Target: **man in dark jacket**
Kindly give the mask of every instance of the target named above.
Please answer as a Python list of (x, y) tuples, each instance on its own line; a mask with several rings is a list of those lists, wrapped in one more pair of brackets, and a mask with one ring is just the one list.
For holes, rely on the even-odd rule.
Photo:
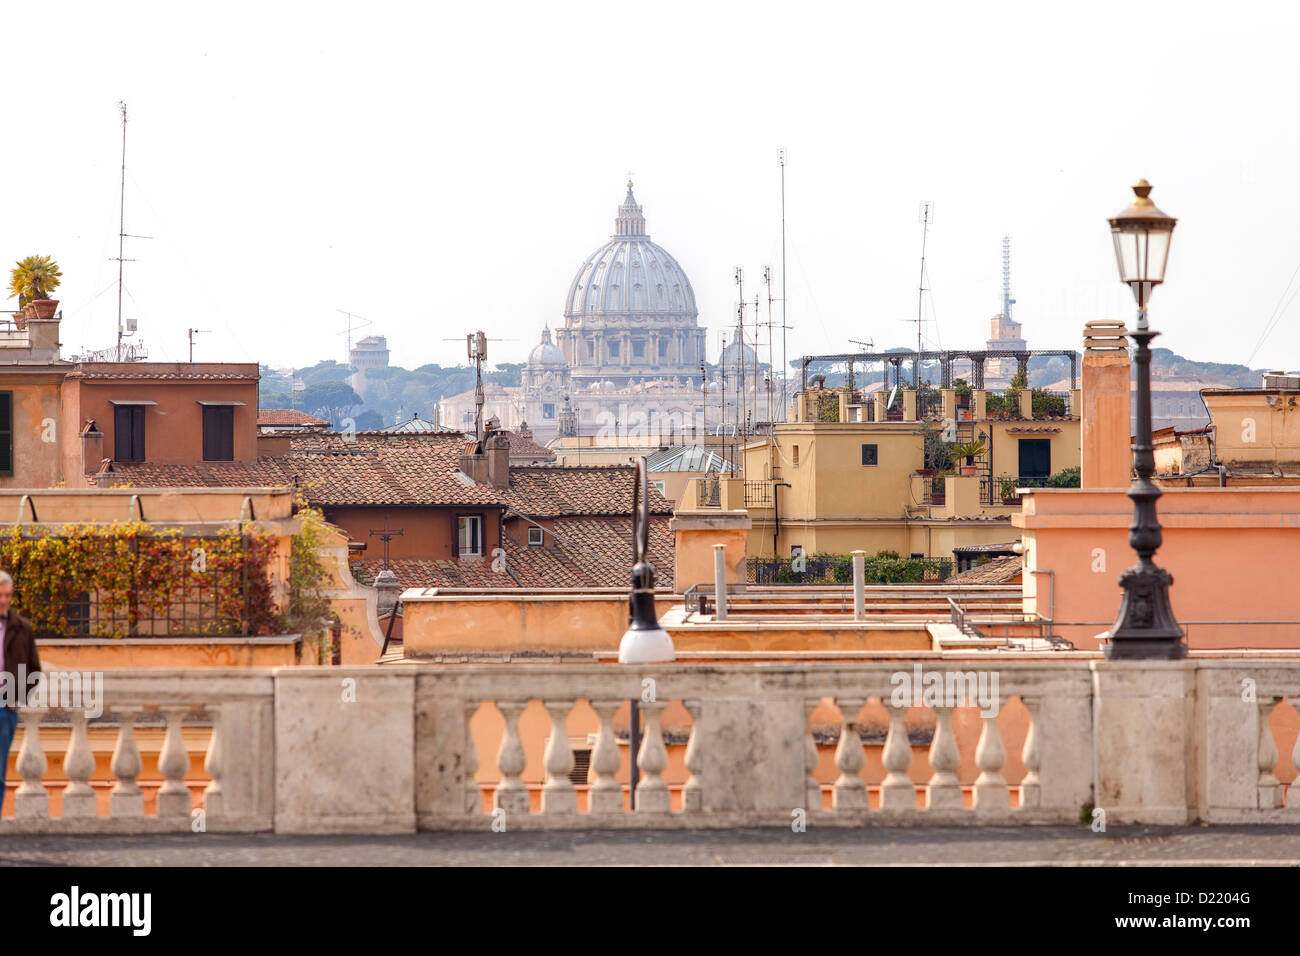
[(0, 571), (0, 679), (8, 683), (0, 703), (0, 811), (2, 811), (6, 792), (5, 785), (9, 753), (17, 726), (17, 711), (7, 704), (26, 701), (26, 676), (41, 670), (33, 629), (31, 623), (12, 610), (13, 584), (11, 576), (6, 571)]

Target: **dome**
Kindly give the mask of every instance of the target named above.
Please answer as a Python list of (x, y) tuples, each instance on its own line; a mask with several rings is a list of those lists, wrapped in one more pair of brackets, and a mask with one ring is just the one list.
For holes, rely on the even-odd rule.
[(565, 317), (641, 315), (682, 317), (694, 321), (698, 315), (693, 290), (685, 273), (676, 260), (660, 246), (650, 241), (641, 207), (637, 204), (629, 180), (627, 195), (616, 216), (616, 232), (607, 243), (590, 255), (579, 269), (570, 287), (565, 308)]
[(725, 370), (730, 371), (738, 368), (738, 362), (742, 362), (745, 369), (752, 368), (755, 358), (754, 349), (744, 342), (743, 332), (739, 326), (733, 332), (730, 343), (723, 349), (718, 364)]
[(552, 342), (551, 333), (548, 326), (543, 329), (541, 341), (529, 354), (527, 362), (528, 366), (551, 366), (562, 367), (567, 363), (562, 350)]

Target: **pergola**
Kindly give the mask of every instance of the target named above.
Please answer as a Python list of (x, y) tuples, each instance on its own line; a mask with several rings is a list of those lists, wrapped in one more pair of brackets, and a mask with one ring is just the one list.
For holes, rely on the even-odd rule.
[(1027, 374), (1027, 362), (1033, 356), (1058, 356), (1069, 358), (1071, 390), (1077, 388), (1077, 353), (1072, 350), (971, 350), (959, 349), (902, 352), (863, 352), (805, 356), (800, 359), (803, 390), (808, 388), (808, 368), (814, 364), (847, 364), (851, 377), (854, 364), (868, 365), (880, 362), (885, 375), (885, 384), (889, 385), (889, 370), (892, 365), (894, 386), (902, 386), (902, 364), (911, 363), (914, 388), (920, 384), (920, 364), (926, 361), (939, 361), (941, 369), (941, 388), (951, 387), (953, 366), (956, 360), (967, 359), (972, 363), (974, 380), (970, 385), (975, 389), (984, 389), (984, 363), (990, 359), (1012, 358), (1017, 361), (1019, 372)]

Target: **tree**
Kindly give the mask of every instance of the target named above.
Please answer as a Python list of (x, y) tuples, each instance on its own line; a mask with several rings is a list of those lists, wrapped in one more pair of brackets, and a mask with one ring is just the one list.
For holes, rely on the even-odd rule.
[(386, 425), (379, 412), (373, 409), (368, 409), (358, 414), (355, 419), (355, 427), (357, 431), (372, 431), (381, 429)]
[(299, 407), (330, 419), (336, 427), (354, 406), (362, 404), (362, 400), (349, 385), (343, 382), (333, 381), (324, 381), (309, 386), (300, 394)]
[(51, 257), (33, 255), (18, 261), (11, 273), (11, 296), (19, 297), (19, 308), (25, 308), (31, 301), (48, 299), (61, 282), (61, 270)]

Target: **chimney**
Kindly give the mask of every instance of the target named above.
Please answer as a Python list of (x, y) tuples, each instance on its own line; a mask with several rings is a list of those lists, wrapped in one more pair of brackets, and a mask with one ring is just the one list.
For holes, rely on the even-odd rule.
[(87, 475), (95, 474), (100, 471), (103, 458), (103, 433), (99, 431), (94, 420), (88, 420), (80, 434), (82, 442), (83, 460), (83, 473)]
[(497, 488), (505, 488), (510, 486), (509, 460), (510, 454), (510, 444), (508, 435), (501, 432), (495, 432), (486, 439), (484, 443), (487, 460), (488, 483)]
[(47, 319), (28, 317), (27, 321), (28, 339), (31, 359), (37, 361), (57, 361), (60, 357), (60, 346), (59, 337), (60, 319), (56, 317)]
[(1082, 404), (1081, 422), (1082, 450), (1081, 488), (1126, 488), (1130, 484), (1132, 468), (1131, 427), (1131, 383), (1130, 360), (1124, 323), (1112, 320), (1087, 322), (1084, 331), (1084, 351), (1081, 380)]

